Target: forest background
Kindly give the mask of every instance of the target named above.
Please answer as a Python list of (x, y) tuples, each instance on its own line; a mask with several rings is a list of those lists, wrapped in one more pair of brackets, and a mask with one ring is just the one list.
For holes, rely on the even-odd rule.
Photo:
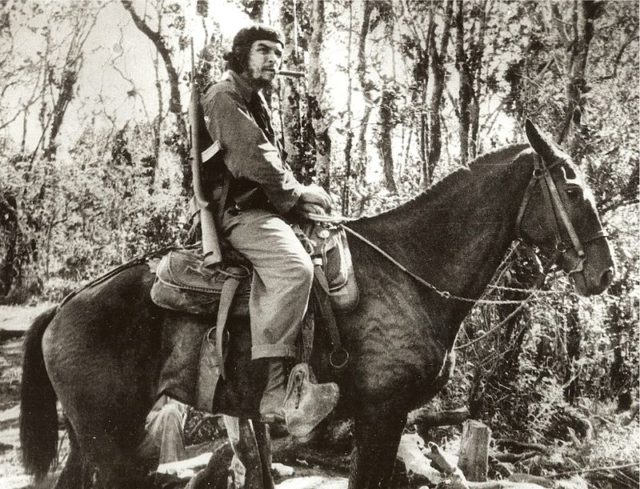
[[(571, 440), (593, 432), (594, 416), (628, 409), (638, 398), (638, 309), (640, 297), (638, 260), (639, 82), (638, 5), (636, 1), (388, 0), (121, 0), (25, 1), (2, 0), (0, 19), (0, 305), (56, 301), (91, 278), (144, 253), (184, 241), (188, 232), (190, 179), (188, 103), (191, 86), (191, 45), (193, 41), (198, 83), (215, 80), (222, 74), (222, 57), (237, 29), (254, 19), (281, 27), (286, 39), (284, 70), (272, 97), (275, 120), (283, 136), (290, 163), (301, 180), (321, 184), (332, 193), (338, 211), (348, 216), (373, 215), (408, 200), (479, 155), (502, 145), (524, 141), (523, 121), (530, 117), (581, 164), (594, 193), (617, 260), (617, 277), (606, 294), (586, 299), (575, 296), (566, 278), (551, 276), (538, 294), (527, 294), (536, 279), (537, 262), (530, 251), (516, 247), (498, 284), (509, 289), (490, 289), (491, 298), (524, 299), (524, 304), (477, 305), (459, 333), (457, 375), (434, 403), (441, 408), (467, 406), (472, 416), (487, 422), (495, 432), (528, 441)], [(589, 458), (639, 459), (636, 432), (619, 426), (603, 448), (585, 452)]]

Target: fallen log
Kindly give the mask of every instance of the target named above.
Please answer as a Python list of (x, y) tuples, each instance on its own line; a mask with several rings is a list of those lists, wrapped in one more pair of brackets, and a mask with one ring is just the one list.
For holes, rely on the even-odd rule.
[(0, 342), (22, 338), (24, 336), (25, 332), (24, 330), (4, 329), (0, 329)]
[(544, 477), (529, 474), (521, 473), (513, 473), (508, 478), (509, 481), (520, 483), (529, 483), (538, 485), (547, 488), (553, 488), (557, 486), (556, 482), (555, 482)]
[(499, 481), (495, 481), (475, 482), (468, 481), (467, 484), (470, 489), (543, 489), (544, 486), (532, 483), (526, 482), (514, 482), (506, 480)]
[(431, 487), (436, 486), (444, 480), (442, 473), (436, 468), (426, 456), (426, 450), (424, 440), (417, 434), (411, 433), (402, 435), (398, 449), (397, 458), (404, 465), (406, 473), (409, 474), (412, 482)]
[[(465, 474), (456, 465), (455, 457), (441, 450), (437, 444), (430, 442), (424, 454), (431, 462), (431, 466), (444, 474), (444, 480), (438, 484), (438, 488), (443, 489), (555, 489), (563, 487), (558, 481), (554, 480), (557, 476), (543, 477), (520, 473), (509, 473), (508, 478), (503, 480), (475, 481), (470, 481), (465, 478)], [(635, 464), (590, 469), (594, 471), (629, 467)], [(526, 455), (539, 456), (539, 452), (531, 451), (523, 454), (508, 454), (514, 456), (521, 456)], [(569, 472), (561, 475), (570, 475), (573, 473)]]
[(512, 463), (517, 462), (531, 458), (539, 454), (539, 452), (535, 451), (527, 451), (529, 452), (518, 453), (518, 454), (502, 452), (495, 452), (490, 454), (490, 458), (498, 462), (505, 462)]
[(155, 471), (158, 473), (174, 475), (180, 479), (188, 479), (194, 476), (197, 471), (207, 466), (212, 456), (213, 452), (206, 452), (194, 457), (174, 462), (160, 464)]
[(495, 439), (494, 444), (498, 447), (509, 448), (517, 450), (528, 451), (533, 450), (544, 454), (548, 454), (550, 450), (549, 447), (541, 444), (522, 442), (516, 440), (508, 439)]
[(640, 466), (638, 462), (633, 463), (604, 466), (589, 468), (580, 469), (552, 474), (547, 477), (554, 477), (552, 478), (561, 477), (565, 477), (571, 475), (581, 474), (595, 472), (604, 472), (614, 470), (619, 470), (631, 468), (636, 468)]
[(410, 412), (407, 418), (407, 426), (420, 425), (427, 428), (429, 427), (455, 425), (460, 424), (469, 418), (470, 413), (467, 407), (463, 407), (453, 410), (434, 412), (425, 406)]

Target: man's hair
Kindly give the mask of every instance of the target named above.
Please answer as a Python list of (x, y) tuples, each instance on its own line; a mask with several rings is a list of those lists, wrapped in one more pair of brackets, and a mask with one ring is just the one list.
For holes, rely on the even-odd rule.
[(279, 31), (269, 26), (262, 24), (254, 24), (252, 26), (240, 29), (234, 38), (231, 51), (225, 54), (224, 58), (227, 62), (226, 68), (234, 71), (238, 73), (244, 72), (248, 65), (248, 60), (251, 47), (255, 41), (262, 40), (277, 42), (284, 46), (283, 39)]

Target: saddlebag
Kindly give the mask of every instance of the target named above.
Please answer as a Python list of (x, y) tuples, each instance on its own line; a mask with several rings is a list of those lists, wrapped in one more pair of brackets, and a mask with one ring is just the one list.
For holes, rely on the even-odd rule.
[[(249, 277), (250, 273), (246, 268), (238, 266), (219, 267), (212, 269), (204, 267), (202, 257), (188, 250), (173, 250), (163, 257), (156, 269), (156, 278), (151, 290), (151, 297), (154, 303), (162, 308), (199, 315), (213, 315), (217, 313), (223, 286), (228, 278), (244, 279)], [(241, 299), (244, 295), (245, 301), (233, 301), (246, 303), (249, 294), (250, 280), (243, 280), (243, 284), (237, 294)], [(231, 315), (244, 315), (235, 313)]]

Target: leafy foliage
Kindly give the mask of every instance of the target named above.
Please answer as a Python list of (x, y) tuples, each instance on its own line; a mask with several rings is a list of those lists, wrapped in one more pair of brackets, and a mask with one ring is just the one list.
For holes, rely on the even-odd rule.
[(14, 176), (5, 192), (20, 194), (21, 232), (35, 241), (38, 247), (31, 253), (38, 267), (31, 273), (39, 275), (48, 286), (47, 295), (53, 300), (59, 300), (79, 284), (135, 257), (174, 243), (183, 232), (179, 225), (185, 209), (176, 203), (183, 200), (175, 190), (167, 189), (154, 190), (150, 185), (151, 177), (144, 163), (145, 131), (128, 131), (134, 139), (130, 151), (127, 131), (122, 130), (112, 139), (104, 134), (86, 131), (69, 153), (69, 158), (37, 159), (29, 169), (29, 162), (19, 159), (7, 170)]

